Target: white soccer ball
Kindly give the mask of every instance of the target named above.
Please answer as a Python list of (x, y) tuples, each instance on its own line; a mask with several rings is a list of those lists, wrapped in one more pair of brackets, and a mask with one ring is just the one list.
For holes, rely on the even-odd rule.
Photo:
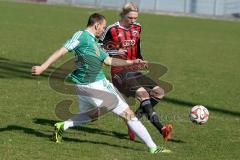
[(193, 106), (190, 111), (189, 116), (190, 120), (195, 123), (200, 124), (200, 125), (206, 123), (209, 117), (209, 112), (207, 108), (201, 105), (195, 105), (197, 106)]

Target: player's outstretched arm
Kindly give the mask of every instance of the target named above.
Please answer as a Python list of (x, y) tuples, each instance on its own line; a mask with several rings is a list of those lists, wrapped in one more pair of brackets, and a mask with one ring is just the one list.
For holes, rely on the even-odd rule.
[(143, 64), (147, 63), (147, 62), (140, 59), (130, 60), (124, 60), (116, 58), (114, 58), (107, 56), (105, 60), (104, 59), (104, 63), (107, 65), (116, 66), (127, 66), (135, 64)]
[(33, 66), (32, 69), (32, 75), (39, 75), (48, 68), (51, 64), (57, 60), (63, 55), (67, 53), (69, 51), (64, 47), (63, 47), (59, 49), (54, 52), (41, 66)]

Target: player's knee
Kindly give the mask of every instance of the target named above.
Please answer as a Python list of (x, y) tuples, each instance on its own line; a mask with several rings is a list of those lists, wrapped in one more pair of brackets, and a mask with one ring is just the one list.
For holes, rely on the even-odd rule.
[(140, 88), (136, 91), (136, 96), (138, 100), (142, 101), (148, 99), (149, 99), (149, 93), (142, 87)]
[(151, 94), (151, 95), (160, 99), (162, 99), (163, 98), (165, 94), (164, 89), (158, 86), (157, 86), (153, 88)]

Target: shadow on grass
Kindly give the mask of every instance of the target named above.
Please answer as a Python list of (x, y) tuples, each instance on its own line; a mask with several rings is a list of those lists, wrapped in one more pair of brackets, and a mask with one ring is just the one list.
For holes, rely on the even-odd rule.
[[(0, 57), (0, 77), (3, 78), (17, 78), (15, 77), (31, 79), (35, 77), (31, 75), (31, 70), (32, 66), (37, 65), (39, 64), (37, 64), (26, 62), (19, 61), (7, 59), (7, 58)], [(52, 70), (57, 68), (51, 67), (50, 68), (40, 76), (44, 77), (48, 77)]]
[[(218, 106), (218, 108), (216, 108), (216, 107), (205, 104), (200, 104), (202, 105), (206, 107), (209, 111), (219, 112), (220, 113), (229, 115), (238, 117), (240, 116), (240, 112), (227, 110), (225, 109), (220, 109), (222, 108)], [(191, 108), (192, 106), (199, 105), (198, 103), (191, 102), (182, 100), (175, 99), (173, 98), (165, 97), (164, 96), (163, 101), (170, 103), (175, 104), (182, 106), (188, 107)], [(224, 108), (226, 107), (221, 107)]]
[(171, 139), (169, 140), (168, 141), (168, 142), (181, 143), (186, 143), (186, 142), (179, 139)]
[[(97, 128), (93, 128), (85, 126), (80, 126), (76, 127), (70, 129), (81, 131), (79, 132), (85, 132), (93, 134), (98, 134), (102, 135), (107, 136), (115, 137), (119, 139), (124, 139), (129, 140), (128, 135), (129, 134), (125, 134), (113, 131), (99, 129)], [(34, 123), (43, 125), (54, 126), (55, 122), (56, 123), (60, 121), (56, 121), (47, 119), (36, 118), (35, 120), (34, 118)], [(142, 142), (136, 141), (134, 142), (140, 143)]]
[[(13, 125), (9, 125), (5, 128), (0, 128), (0, 132), (9, 131), (22, 131), (27, 134), (31, 134), (36, 136), (38, 137), (49, 138), (47, 139), (51, 140), (52, 132), (45, 132), (39, 131), (34, 129), (21, 126)], [(63, 140), (65, 141), (72, 142), (87, 143), (103, 145), (112, 146), (112, 147), (128, 149), (136, 151), (145, 151), (141, 149), (132, 148), (127, 146), (123, 146), (114, 144), (106, 143), (108, 142), (103, 142), (87, 140), (80, 140), (80, 139), (64, 137)], [(52, 120), (51, 122), (53, 122)]]
[[(76, 130), (77, 130), (81, 132), (85, 132), (93, 134), (98, 134), (106, 136), (110, 136), (115, 137), (119, 139), (124, 139), (129, 140), (128, 135), (129, 134), (125, 134), (113, 131), (103, 130), (96, 128), (92, 128), (84, 126), (81, 126), (77, 127), (71, 129)], [(54, 126), (54, 124), (58, 122), (59, 121), (50, 120), (46, 119), (36, 118), (35, 120), (34, 118), (34, 123), (43, 125)], [(168, 142), (181, 143), (185, 143), (187, 142), (177, 139), (172, 139)], [(140, 141), (136, 140), (133, 142), (137, 143), (141, 143)]]
[(15, 125), (9, 125), (5, 128), (0, 128), (0, 132), (9, 131), (23, 131), (23, 132), (28, 134), (32, 134), (38, 137), (44, 137), (49, 138), (50, 135), (39, 131), (34, 130), (36, 129), (28, 128), (24, 127)]

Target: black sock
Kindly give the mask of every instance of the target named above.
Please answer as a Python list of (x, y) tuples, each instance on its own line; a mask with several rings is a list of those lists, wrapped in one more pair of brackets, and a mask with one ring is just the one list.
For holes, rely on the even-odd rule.
[(157, 112), (153, 112), (152, 116), (150, 118), (151, 123), (158, 129), (161, 134), (162, 134), (161, 128), (164, 126), (161, 124), (157, 114), (155, 113)]
[(158, 117), (156, 113), (155, 113), (153, 108), (151, 104), (151, 101), (148, 99), (141, 102), (141, 107), (143, 111), (143, 112), (147, 117), (150, 121), (160, 132), (161, 134), (161, 129), (163, 126), (160, 122)]
[(150, 99), (152, 107), (153, 107), (160, 102), (160, 99), (155, 97), (151, 97)]

